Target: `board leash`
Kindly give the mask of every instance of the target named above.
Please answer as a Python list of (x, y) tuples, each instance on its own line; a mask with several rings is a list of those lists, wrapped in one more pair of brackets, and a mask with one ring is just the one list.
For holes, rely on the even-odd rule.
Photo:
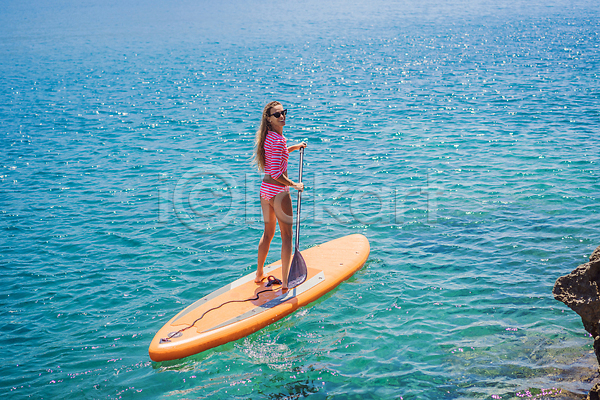
[[(160, 338), (160, 343), (170, 342), (170, 340), (187, 330), (191, 328), (204, 317), (208, 313), (217, 309), (227, 304), (234, 303), (240, 303), (259, 300), (260, 294), (267, 292), (272, 292), (275, 290), (271, 288), (272, 289), (267, 289), (257, 292), (256, 296), (251, 298), (240, 300), (230, 300), (210, 309), (206, 311), (190, 325), (181, 329), (177, 331), (172, 332), (165, 338)], [(283, 283), (279, 279), (271, 275), (267, 276), (260, 281), (268, 280), (267, 287), (269, 287), (272, 285), (280, 285)]]

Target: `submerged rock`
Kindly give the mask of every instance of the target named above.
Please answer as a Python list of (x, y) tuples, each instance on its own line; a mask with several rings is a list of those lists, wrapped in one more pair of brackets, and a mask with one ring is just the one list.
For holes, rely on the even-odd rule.
[[(594, 251), (590, 257), (590, 261), (579, 266), (569, 274), (558, 278), (553, 289), (553, 294), (556, 300), (563, 302), (581, 317), (585, 329), (591, 334), (594, 339), (594, 351), (600, 366), (600, 245)], [(596, 384), (588, 396), (588, 399), (599, 400), (600, 384)]]

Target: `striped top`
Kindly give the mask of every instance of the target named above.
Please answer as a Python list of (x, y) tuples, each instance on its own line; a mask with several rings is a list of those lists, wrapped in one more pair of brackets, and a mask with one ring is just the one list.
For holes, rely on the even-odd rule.
[(270, 175), (274, 179), (279, 178), (287, 169), (289, 154), (287, 147), (287, 141), (285, 137), (275, 132), (269, 131), (266, 136), (264, 144), (265, 158), (265, 173)]

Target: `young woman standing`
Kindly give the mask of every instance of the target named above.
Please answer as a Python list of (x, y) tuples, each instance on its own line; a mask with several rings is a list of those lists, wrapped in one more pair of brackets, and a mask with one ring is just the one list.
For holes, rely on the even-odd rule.
[(276, 228), (276, 223), (279, 223), (282, 241), (281, 255), (283, 279), (282, 290), (286, 291), (288, 287), (288, 277), (292, 254), (292, 236), (293, 214), (292, 203), (289, 186), (301, 192), (304, 188), (303, 183), (295, 183), (287, 177), (287, 165), (289, 153), (307, 146), (305, 142), (287, 148), (287, 140), (283, 135), (283, 128), (286, 123), (286, 111), (280, 102), (274, 101), (267, 104), (263, 110), (260, 127), (256, 135), (254, 159), (259, 169), (265, 173), (260, 190), (260, 200), (264, 223), (264, 231), (259, 243), (257, 269), (255, 282), (260, 283), (265, 277), (263, 269)]

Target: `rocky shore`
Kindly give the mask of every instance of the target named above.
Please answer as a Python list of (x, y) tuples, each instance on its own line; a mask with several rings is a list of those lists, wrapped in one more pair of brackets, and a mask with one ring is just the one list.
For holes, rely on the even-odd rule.
[[(585, 329), (591, 334), (594, 339), (594, 351), (600, 367), (600, 245), (594, 251), (590, 257), (589, 262), (580, 265), (570, 273), (557, 279), (553, 289), (553, 294), (556, 300), (563, 302), (581, 317)], [(597, 382), (591, 390), (587, 398), (591, 400), (600, 400), (600, 382)]]

